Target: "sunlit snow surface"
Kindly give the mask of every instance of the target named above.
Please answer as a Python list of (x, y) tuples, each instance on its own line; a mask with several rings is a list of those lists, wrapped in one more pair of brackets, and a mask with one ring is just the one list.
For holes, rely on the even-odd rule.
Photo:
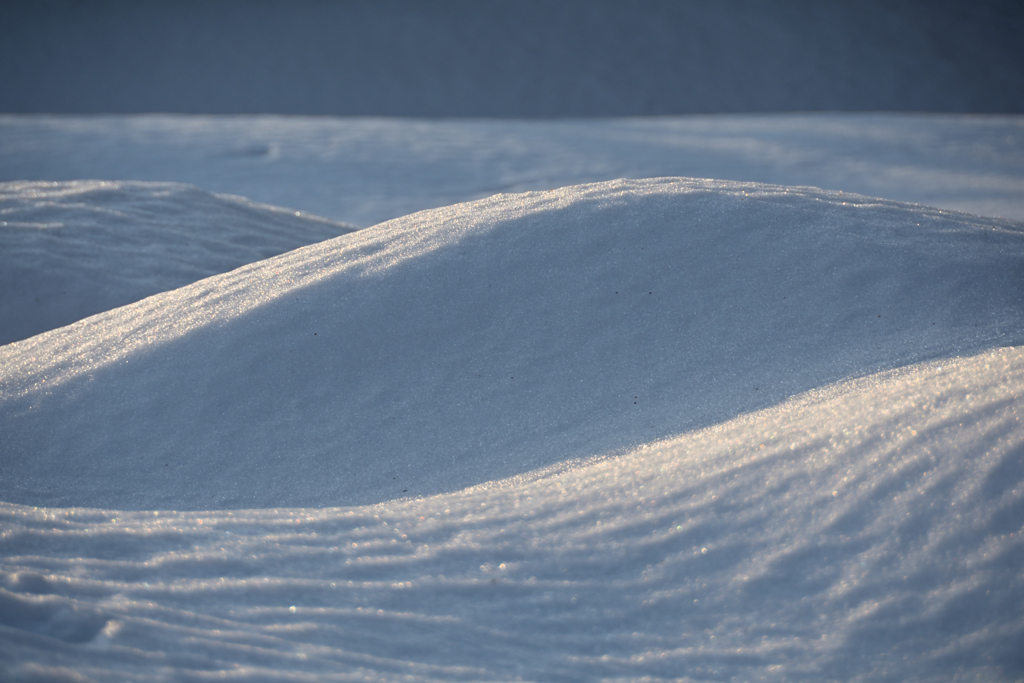
[(259, 262), (0, 348), (0, 428), (4, 441), (0, 500), (24, 504), (146, 509), (207, 509), (368, 504), (401, 496), (444, 493), (574, 458), (612, 452), (718, 422), (824, 384), (932, 358), (1024, 342), (1024, 231), (1021, 224), (812, 189), (681, 179), (658, 179), (577, 186), (555, 191), (505, 195), (411, 215)]
[(325, 219), (252, 202), (240, 197), (216, 195), (179, 183), (115, 181), (72, 181), (68, 182), (0, 182), (0, 344), (16, 341), (243, 265), (352, 231), (353, 227)]
[[(1024, 677), (1024, 434), (1019, 419), (1024, 398), (1024, 227), (1016, 222), (811, 189), (666, 178), (507, 195), (425, 212), (277, 256), (0, 348), (0, 564), (0, 679), (16, 681), (213, 680), (1018, 680)], [(931, 178), (945, 198), (976, 168), (989, 168), (963, 196), (1013, 207), (1019, 153), (992, 156), (995, 136), (966, 137), (908, 170), (899, 151), (861, 174), (893, 178), (891, 199)], [(121, 177), (188, 181), (217, 192), (268, 189), (302, 165), (259, 167), (289, 145), (224, 156), (230, 188), (158, 173), (159, 164), (114, 145)], [(361, 189), (338, 189), (339, 207), (365, 190), (364, 216), (436, 205), (384, 174)], [(443, 169), (458, 168), (437, 144), (441, 164), (409, 178), (436, 177), (437, 203), (492, 194), (469, 173), (446, 194)], [(293, 179), (294, 201), (250, 196), (361, 223), (352, 216), (304, 205), (299, 199), (331, 194), (313, 172)], [(209, 146), (202, 130), (192, 147), (171, 135), (167, 155), (187, 157), (178, 170), (199, 169)], [(108, 233), (93, 253), (113, 265), (127, 252), (104, 251)], [(552, 188), (569, 176), (552, 155)], [(950, 150), (978, 152), (959, 167)], [(269, 217), (295, 213), (249, 204)], [(862, 120), (850, 135), (871, 137)], [(4, 150), (4, 173), (18, 169)]]
[(174, 181), (310, 212), (363, 227), (417, 211), (485, 197), (498, 193), (556, 189), (569, 185), (617, 179), (678, 176), (818, 187), (1024, 221), (1024, 115), (804, 114), (686, 116), (604, 120), (514, 121), (256, 116), (0, 116), (0, 180), (70, 180), (86, 178)]
[(406, 680), (886, 680), (1014, 680), (1023, 673), (1024, 452), (1024, 352), (1000, 348), (970, 358), (940, 361), (810, 392), (784, 404), (612, 458), (557, 469), (532, 480), (497, 482), (455, 494), (355, 508), (193, 512), (124, 512), (3, 506), (0, 656), (9, 663), (6, 680), (98, 680)]

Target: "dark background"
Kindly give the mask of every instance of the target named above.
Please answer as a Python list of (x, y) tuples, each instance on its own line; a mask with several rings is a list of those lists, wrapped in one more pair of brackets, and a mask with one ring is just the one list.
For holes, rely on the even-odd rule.
[(5, 0), (0, 3), (0, 111), (68, 113), (160, 112), (505, 117), (552, 117), (831, 110), (864, 111), (1024, 112), (1024, 0), (941, 1), (897, 0), (709, 0), (703, 1), (499, 0)]

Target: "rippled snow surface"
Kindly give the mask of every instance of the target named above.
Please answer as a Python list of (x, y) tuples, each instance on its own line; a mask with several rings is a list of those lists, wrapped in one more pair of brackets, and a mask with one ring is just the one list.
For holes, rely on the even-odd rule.
[[(1016, 680), (1024, 676), (1024, 588), (1020, 569), (1024, 556), (1024, 226), (1014, 222), (811, 188), (665, 178), (601, 183), (493, 198), (422, 212), (234, 269), (0, 348), (0, 534), (0, 679), (17, 681), (386, 680), (848, 680), (881, 681)], [(197, 197), (193, 190), (177, 186), (182, 211)], [(257, 218), (280, 211), (246, 204)]]
[(202, 680), (223, 677), (251, 680), (640, 680), (1014, 680), (1022, 674), (1024, 527), (1024, 352), (1001, 348), (964, 359), (938, 361), (805, 394), (786, 403), (613, 458), (554, 469), (534, 478), (492, 483), (460, 493), (360, 507), (184, 512), (141, 512), (1, 506), (0, 662), (8, 661), (7, 680)]

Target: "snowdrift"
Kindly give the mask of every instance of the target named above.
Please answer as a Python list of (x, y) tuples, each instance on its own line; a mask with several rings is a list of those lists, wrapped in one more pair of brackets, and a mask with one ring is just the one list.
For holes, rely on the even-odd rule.
[(1020, 647), (1024, 634), (1021, 563), (1024, 558), (1024, 349), (1014, 348), (936, 362), (835, 385), (676, 439), (525, 482), (497, 482), (459, 493), (357, 508), (224, 511), (186, 513), (27, 508), (0, 503), (0, 674), (5, 680), (174, 681), (219, 678), (292, 681), (827, 680), (884, 681), (1019, 680), (1024, 670)]
[(416, 214), (250, 265), (0, 348), (0, 434), (3, 441), (0, 500), (29, 505), (178, 510), (353, 505), (448, 492), (577, 458), (615, 452), (721, 422), (829, 383), (935, 358), (1024, 342), (1024, 230), (1019, 224), (822, 190), (669, 178), (584, 185), (555, 191), (508, 195)]
[(351, 226), (226, 195), (214, 195), (187, 185), (166, 182), (76, 181), (68, 182), (0, 182), (0, 345), (16, 341), (134, 301), (300, 247), (353, 231)]
[(72, 180), (82, 178), (128, 178), (158, 181), (173, 180), (266, 203), (298, 208), (364, 228), (419, 211), (506, 193), (544, 190), (623, 178), (690, 177), (825, 188), (1024, 222), (1024, 116), (994, 116), (832, 112), (815, 114), (729, 115), (577, 120), (432, 120), (373, 118), (145, 115), (127, 116), (0, 116), (0, 180)]

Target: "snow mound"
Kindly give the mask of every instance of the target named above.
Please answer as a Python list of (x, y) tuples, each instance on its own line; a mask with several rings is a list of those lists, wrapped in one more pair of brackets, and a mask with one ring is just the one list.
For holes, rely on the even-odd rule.
[(896, 114), (805, 113), (797, 114), (692, 116), (591, 120), (436, 120), (316, 117), (139, 115), (131, 116), (0, 116), (0, 180), (106, 178), (178, 181), (271, 204), (298, 207), (364, 228), (418, 211), (484, 198), (499, 192), (526, 192), (625, 178), (695, 177), (796, 186), (808, 185), (1020, 221), (1024, 218), (1024, 116)]
[(72, 672), (89, 680), (189, 680), (222, 676), (255, 680), (717, 680), (849, 680), (882, 681), (1019, 680), (1022, 675), (1024, 511), (1024, 348), (1011, 348), (930, 363), (835, 385), (670, 441), (524, 482), (497, 482), (454, 494), (357, 508), (174, 513), (41, 509), (0, 505), (0, 674), (7, 680), (62, 680)]
[(351, 505), (451, 491), (575, 458), (618, 451), (726, 420), (832, 382), (924, 360), (1024, 342), (1024, 228), (1019, 224), (815, 189), (672, 178), (613, 182), (492, 198), (416, 214), (265, 260), (0, 349), (1, 500), (25, 504), (141, 509), (192, 509)]
[(13, 342), (134, 301), (300, 247), (353, 231), (351, 226), (230, 196), (211, 194), (184, 184), (160, 182), (75, 181), (71, 182), (0, 182), (0, 345)]

